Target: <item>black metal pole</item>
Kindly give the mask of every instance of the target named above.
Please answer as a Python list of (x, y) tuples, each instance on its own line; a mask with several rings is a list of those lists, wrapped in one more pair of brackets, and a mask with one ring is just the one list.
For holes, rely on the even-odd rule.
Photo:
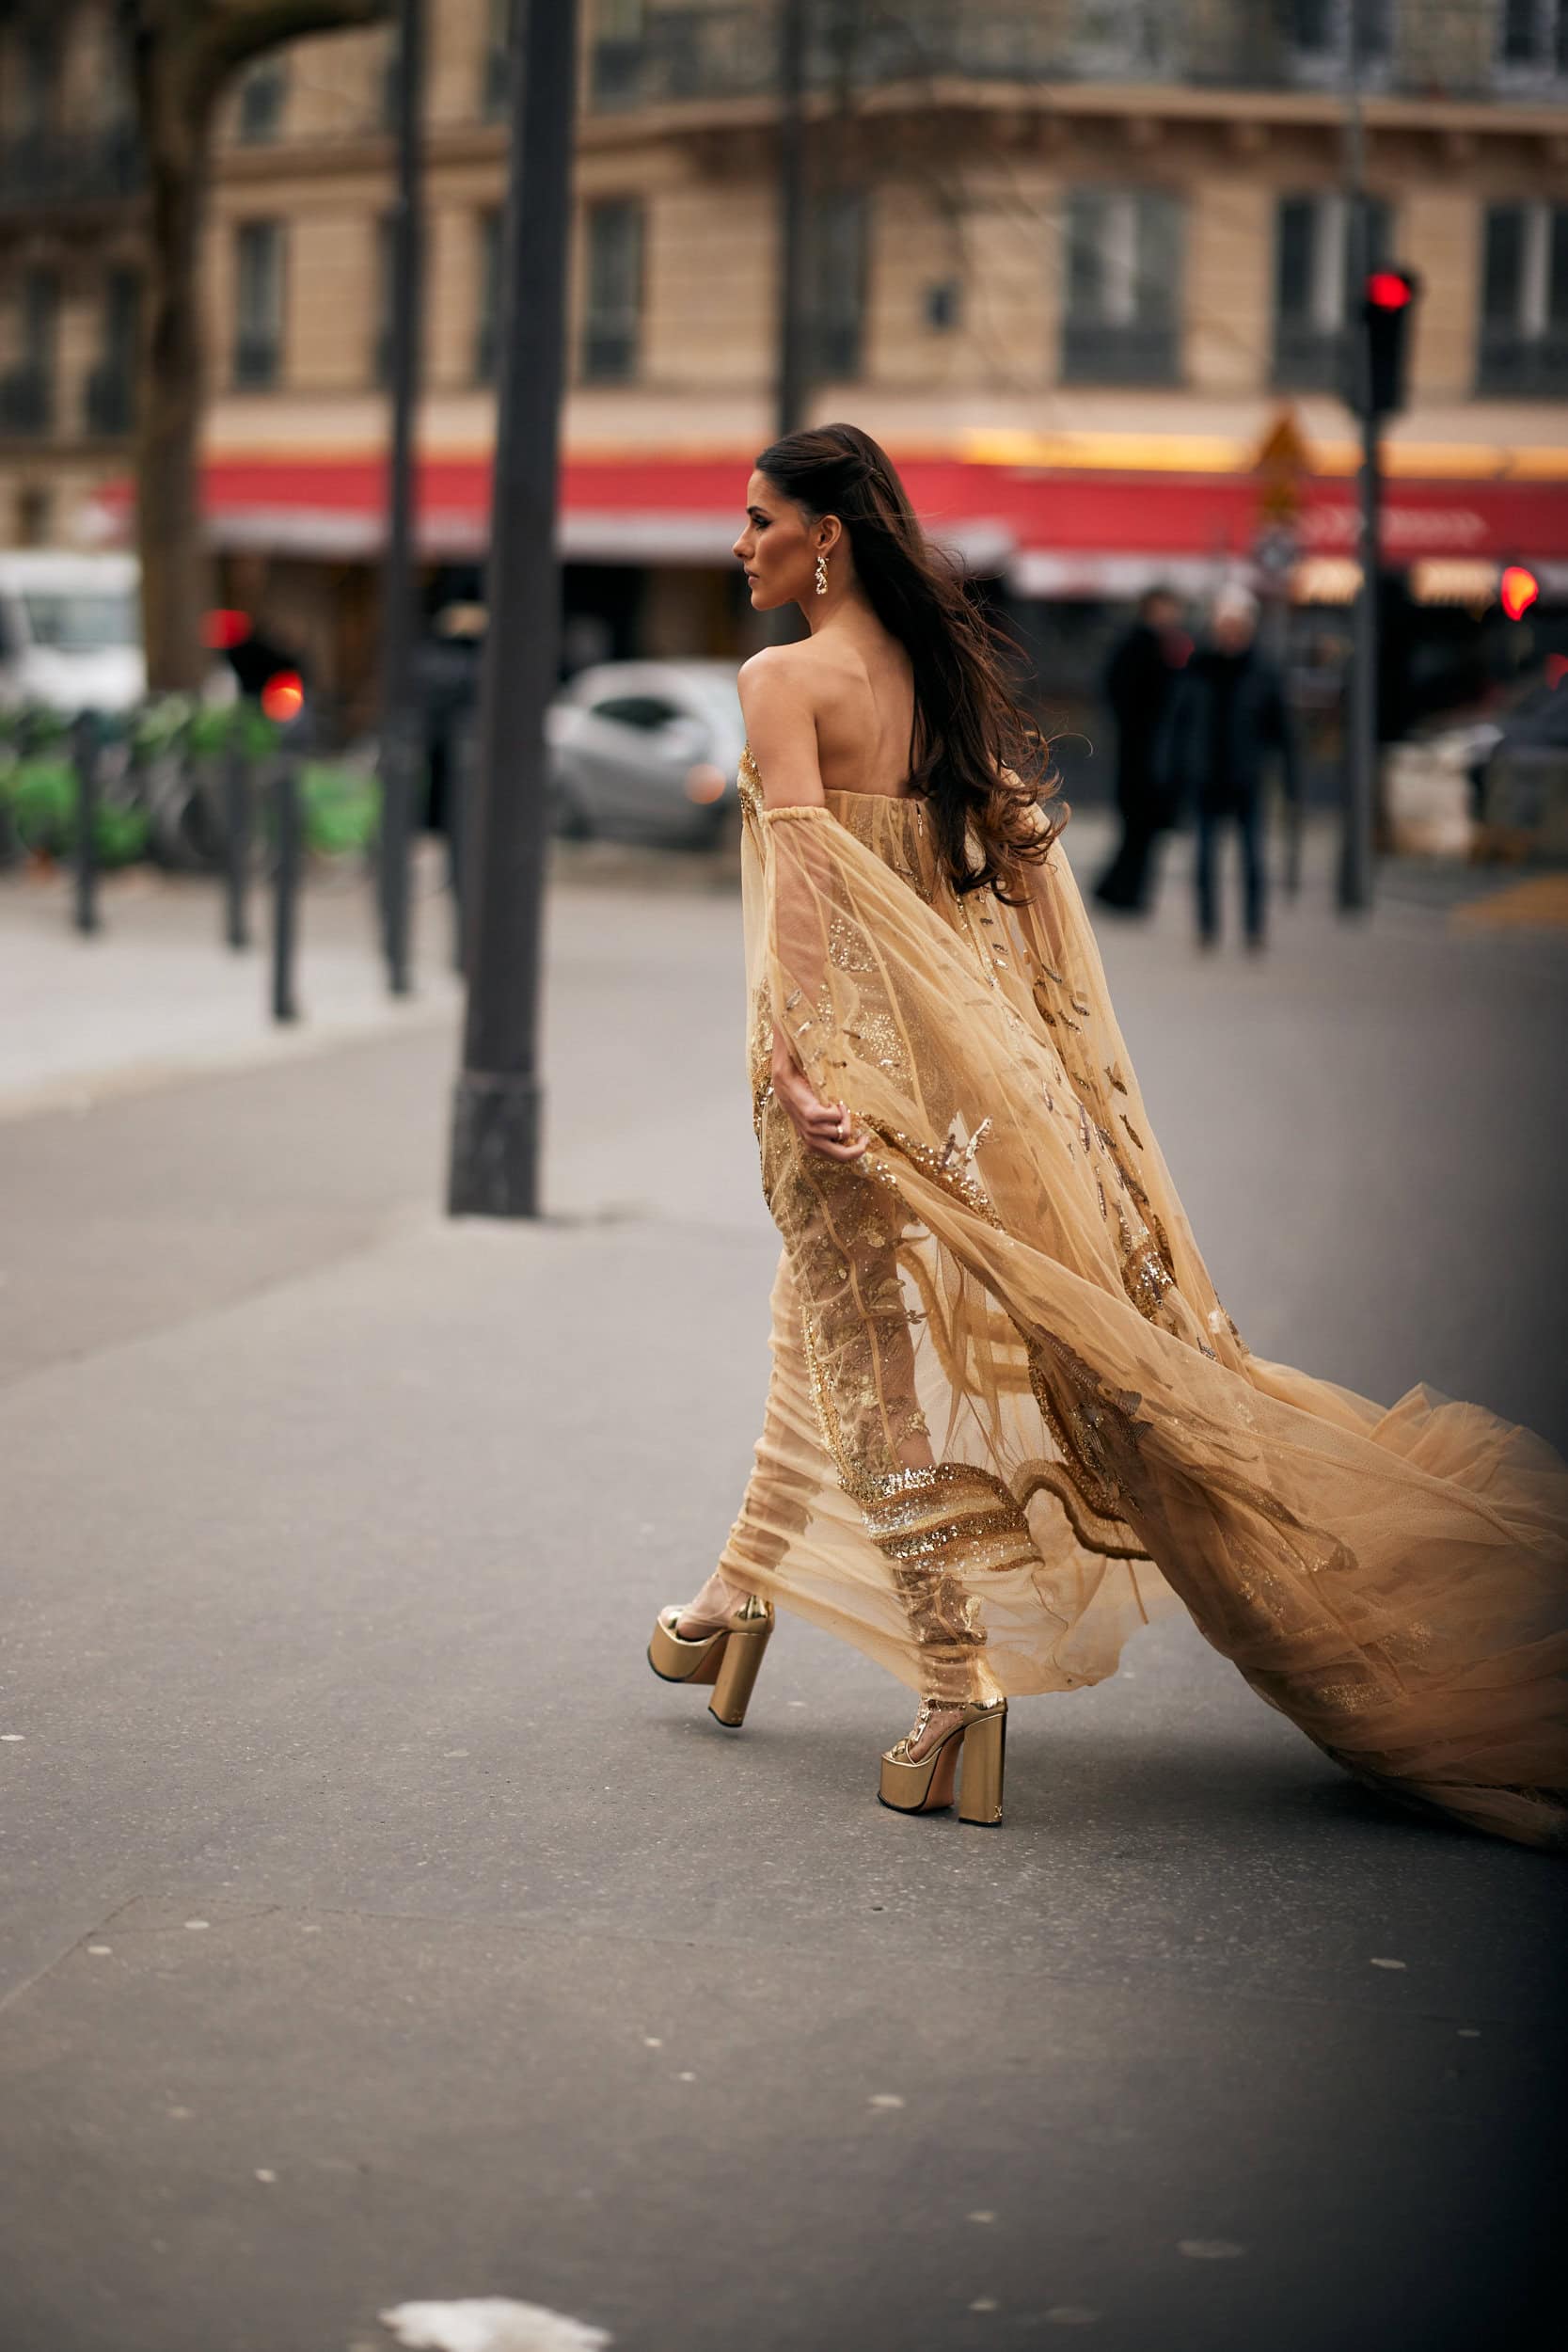
[(238, 723), (231, 729), (224, 752), (222, 787), (226, 945), (240, 951), (249, 946), (247, 876), (250, 852), (250, 795), (248, 760)]
[(548, 804), (545, 718), (557, 680), (561, 620), (559, 561), (555, 549), (570, 168), (576, 109), (576, 0), (516, 0), (509, 62), (511, 140), (504, 230), (500, 367), (477, 785), (466, 813), (465, 912), (468, 987), (463, 1066), (456, 1087), (449, 1200), (451, 1213), (531, 1217), (539, 1213), (540, 1082), (537, 1062), (544, 889)]
[[(1338, 903), (1342, 912), (1369, 910), (1373, 899), (1375, 811), (1378, 798), (1379, 724), (1381, 480), (1380, 421), (1367, 401), (1361, 414), (1362, 452), (1358, 481), (1358, 545), (1361, 576), (1355, 601), (1347, 798), (1339, 875)], [(1365, 346), (1368, 331), (1363, 322), (1356, 329)], [(1363, 379), (1370, 391), (1370, 369), (1363, 368)]]
[(1359, 80), (1358, 8), (1350, 8), (1346, 127), (1346, 195), (1349, 207), (1344, 309), (1351, 403), (1361, 427), (1358, 549), (1360, 579), (1356, 598), (1345, 752), (1343, 816), (1337, 895), (1341, 913), (1368, 910), (1372, 895), (1372, 830), (1378, 753), (1377, 702), (1380, 539), (1379, 420), (1375, 412), (1365, 287), (1371, 258)]
[(397, 0), (398, 48), (395, 89), (396, 193), (390, 221), (389, 383), (391, 410), (388, 469), (387, 541), (382, 581), (382, 693), (380, 908), (388, 985), (394, 996), (410, 993), (410, 844), (420, 771), (420, 714), (412, 674), (414, 630), (415, 431), (419, 392), (422, 237), (421, 197), (421, 128), (425, 0)]
[(276, 831), (272, 988), (272, 1015), (277, 1023), (292, 1023), (299, 1017), (294, 987), (294, 964), (297, 931), (297, 905), (300, 873), (300, 804), (297, 763), (293, 755), (286, 752), (277, 758), (273, 782)]
[(808, 377), (803, 96), (808, 0), (778, 0), (778, 62), (779, 83), (778, 175), (779, 303), (776, 366), (776, 426), (781, 437), (797, 429), (801, 422)]
[(86, 936), (101, 930), (97, 890), (98, 871), (97, 820), (102, 739), (98, 717), (93, 711), (82, 711), (72, 727), (72, 746), (76, 783), (76, 814), (74, 870), (74, 928)]
[(470, 714), (454, 727), (448, 776), (447, 818), (448, 878), (451, 913), (451, 967), (461, 974), (466, 969), (466, 907), (467, 865), (466, 849), (469, 818), (477, 787), (476, 766), (478, 745), (475, 723)]

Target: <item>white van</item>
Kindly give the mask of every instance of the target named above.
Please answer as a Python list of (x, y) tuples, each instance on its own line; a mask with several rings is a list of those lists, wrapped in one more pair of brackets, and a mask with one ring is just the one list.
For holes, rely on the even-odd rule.
[(134, 555), (40, 550), (0, 550), (0, 705), (40, 707), (72, 715), (84, 710), (117, 713), (140, 702), (147, 689), (138, 600), (139, 567)]

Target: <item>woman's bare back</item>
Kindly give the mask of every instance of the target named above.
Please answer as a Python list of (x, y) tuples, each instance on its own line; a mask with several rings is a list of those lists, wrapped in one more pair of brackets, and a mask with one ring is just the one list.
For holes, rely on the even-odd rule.
[(829, 627), (813, 639), (789, 649), (801, 690), (809, 693), (815, 709), (819, 770), (824, 791), (851, 791), (906, 798), (911, 763), (914, 699), (912, 668), (906, 650), (874, 621), (870, 626)]

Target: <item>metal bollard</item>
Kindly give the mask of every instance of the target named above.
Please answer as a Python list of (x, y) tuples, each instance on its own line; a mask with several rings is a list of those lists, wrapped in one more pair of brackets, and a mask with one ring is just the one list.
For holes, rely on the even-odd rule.
[(272, 1016), (277, 1023), (291, 1023), (300, 1018), (293, 986), (301, 855), (301, 807), (297, 763), (292, 755), (284, 755), (277, 760), (273, 778), (273, 794), (276, 816), (272, 991)]
[(389, 993), (397, 996), (410, 993), (411, 880), (409, 866), (422, 746), (414, 720), (404, 711), (391, 712), (384, 727), (380, 763), (381, 805), (379, 856), (379, 907)]
[(460, 974), (465, 970), (465, 927), (467, 820), (471, 803), (478, 738), (471, 723), (455, 730), (454, 751), (449, 767), (447, 805), (448, 882), (451, 904), (451, 967)]
[(232, 949), (243, 950), (250, 945), (247, 883), (251, 841), (251, 803), (249, 764), (236, 728), (225, 748), (222, 785), (226, 944)]
[(84, 935), (93, 934), (102, 928), (98, 905), (98, 859), (97, 824), (102, 739), (98, 716), (94, 711), (83, 710), (72, 724), (71, 737), (76, 783), (76, 827), (74, 851), (74, 927)]

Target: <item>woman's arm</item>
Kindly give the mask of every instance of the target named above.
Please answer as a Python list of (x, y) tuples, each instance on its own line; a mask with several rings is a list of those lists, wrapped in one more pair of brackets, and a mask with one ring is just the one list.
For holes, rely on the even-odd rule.
[[(796, 648), (767, 648), (742, 665), (738, 683), (747, 734), (761, 783), (766, 810), (826, 809), (817, 756), (815, 706)], [(844, 1104), (824, 1103), (802, 1072), (784, 1032), (774, 1025), (769, 1073), (774, 1095), (807, 1146), (826, 1157), (845, 1161), (858, 1158), (868, 1147), (869, 1138), (853, 1139), (853, 1122)], [(774, 918), (781, 959), (801, 986), (821, 957), (820, 911), (802, 890), (800, 871), (793, 859), (785, 862), (795, 882), (776, 880)]]
[(767, 647), (741, 665), (737, 682), (748, 739), (761, 777), (766, 807), (825, 805), (818, 761), (815, 706), (808, 662), (801, 660), (804, 647)]

